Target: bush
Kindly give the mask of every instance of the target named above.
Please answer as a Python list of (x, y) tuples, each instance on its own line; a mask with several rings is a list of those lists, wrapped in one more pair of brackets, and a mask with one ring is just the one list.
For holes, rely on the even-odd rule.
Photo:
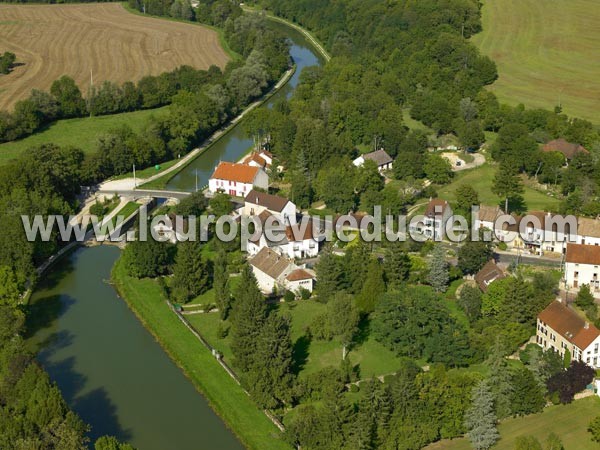
[(312, 293), (312, 292), (307, 289), (301, 287), (299, 291), (299, 295), (302, 300), (307, 300), (311, 297)]
[(289, 290), (285, 292), (283, 296), (284, 301), (289, 302), (291, 302), (295, 300), (296, 298), (295, 294), (293, 291), (289, 291)]
[(217, 338), (220, 339), (225, 339), (228, 335), (229, 331), (229, 327), (225, 326), (226, 325), (222, 322), (220, 322), (217, 328)]
[(600, 416), (598, 416), (592, 420), (589, 425), (587, 430), (592, 434), (592, 438), (591, 436), (592, 441), (600, 443)]
[(97, 201), (96, 202), (96, 203), (90, 207), (89, 211), (91, 215), (96, 215), (94, 216), (100, 217), (104, 215), (106, 213), (107, 209), (104, 205)]

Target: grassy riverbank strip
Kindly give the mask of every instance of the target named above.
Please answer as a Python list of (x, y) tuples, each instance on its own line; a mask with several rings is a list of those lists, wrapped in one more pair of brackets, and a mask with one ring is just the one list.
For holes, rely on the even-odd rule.
[(204, 396), (214, 410), (247, 448), (253, 450), (282, 450), (291, 448), (281, 440), (281, 433), (235, 382), (221, 367), (209, 351), (199, 343), (195, 336), (186, 328), (170, 310), (166, 302), (161, 288), (156, 280), (148, 279), (139, 280), (128, 276), (123, 263), (119, 259), (112, 270), (112, 279), (119, 294), (126, 302), (130, 308), (167, 353)]

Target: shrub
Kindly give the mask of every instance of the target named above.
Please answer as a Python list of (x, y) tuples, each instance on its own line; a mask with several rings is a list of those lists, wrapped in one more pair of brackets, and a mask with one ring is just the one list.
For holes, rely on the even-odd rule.
[(300, 288), (299, 293), (301, 299), (303, 300), (307, 300), (311, 297), (312, 293), (312, 292), (307, 289), (303, 288)]
[(289, 302), (294, 301), (296, 297), (294, 292), (289, 290), (285, 292), (283, 296), (284, 301)]
[(94, 215), (99, 217), (104, 215), (106, 213), (107, 209), (104, 205), (96, 201), (96, 203), (95, 204), (91, 206), (89, 211), (91, 215)]

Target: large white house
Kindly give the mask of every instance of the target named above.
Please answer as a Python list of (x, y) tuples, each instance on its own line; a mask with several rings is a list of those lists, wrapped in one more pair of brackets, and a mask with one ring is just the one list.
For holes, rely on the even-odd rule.
[(497, 220), (500, 216), (504, 215), (504, 211), (498, 206), (491, 206), (481, 204), (478, 208), (474, 215), (474, 225), (476, 229), (487, 229), (493, 231)]
[(577, 243), (581, 244), (592, 245), (600, 245), (600, 219), (595, 219), (580, 217), (578, 217)]
[(600, 368), (600, 330), (582, 318), (573, 310), (559, 301), (554, 301), (538, 315), (537, 322), (536, 343), (545, 350), (557, 351), (563, 358), (567, 349), (570, 353), (572, 360), (582, 361), (594, 368)]
[(269, 248), (281, 255), (291, 258), (297, 258), (299, 259), (317, 257), (319, 252), (319, 241), (316, 236), (312, 220), (305, 220), (286, 226), (284, 230), (280, 232), (274, 233), (273, 237), (278, 239), (269, 239), (269, 237), (265, 232), (265, 224), (269, 216), (273, 215), (269, 211), (265, 210), (256, 217), (260, 220), (264, 231), (256, 238), (251, 238), (247, 243), (247, 250), (250, 255), (258, 254), (264, 247)]
[(422, 220), (421, 220), (415, 224), (411, 224), (410, 227), (412, 231), (416, 231), (429, 239), (440, 240), (444, 237), (446, 224), (453, 216), (453, 211), (450, 205), (447, 201), (440, 199), (431, 199), (428, 204)]
[(589, 285), (590, 290), (595, 297), (600, 297), (600, 246), (568, 243), (566, 247), (566, 252), (564, 268), (565, 275), (564, 277), (566, 289), (578, 289), (585, 284)]
[(277, 293), (286, 290), (297, 292), (302, 288), (312, 292), (314, 280), (314, 275), (307, 270), (299, 267), (290, 259), (285, 256), (278, 253), (267, 247), (263, 247), (249, 262), (257, 282), (259, 288), (263, 293), (268, 294)]
[(566, 246), (570, 241), (575, 242), (577, 239), (576, 231), (577, 227), (577, 219), (573, 216), (564, 216), (568, 219), (563, 221), (563, 216), (548, 212), (538, 211), (532, 211), (523, 216), (512, 215), (514, 222), (513, 224), (502, 223), (502, 230), (499, 224), (496, 230), (497, 235), (501, 241), (505, 241), (510, 248), (521, 249), (527, 251), (532, 254), (541, 255), (547, 252), (564, 254), (566, 251)]
[(267, 190), (269, 182), (268, 176), (262, 168), (248, 165), (228, 162), (220, 162), (209, 180), (209, 192), (213, 193), (222, 192), (235, 197), (245, 197), (254, 187)]
[(286, 198), (255, 190), (251, 190), (248, 194), (245, 199), (242, 215), (249, 216), (257, 216), (266, 211), (275, 216), (284, 224), (295, 224), (297, 211), (295, 204)]

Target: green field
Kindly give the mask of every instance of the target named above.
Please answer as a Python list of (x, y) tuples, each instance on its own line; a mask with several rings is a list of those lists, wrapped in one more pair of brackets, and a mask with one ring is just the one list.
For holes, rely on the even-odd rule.
[[(303, 354), (302, 361), (296, 360), (297, 364), (302, 365), (301, 377), (328, 367), (339, 367), (342, 355), (342, 345), (338, 340), (326, 341), (313, 340), (309, 342), (305, 339), (306, 329), (313, 321), (316, 316), (325, 312), (326, 306), (313, 300), (302, 300), (278, 305), (279, 313), (289, 315), (292, 319), (292, 340), (296, 349), (296, 355)], [(358, 365), (361, 378), (390, 374), (396, 372), (401, 363), (394, 353), (387, 349), (372, 337), (368, 336), (361, 342), (355, 345), (351, 350), (348, 357), (353, 365)], [(218, 339), (217, 334), (219, 321), (218, 314), (213, 313), (209, 314), (202, 314), (188, 315), (187, 317), (190, 322), (210, 343), (224, 354), (225, 358), (231, 361), (232, 355), (230, 347), (230, 338)]]
[[(456, 201), (455, 191), (460, 185), (465, 184), (472, 186), (478, 193), (480, 202), (489, 205), (499, 205), (503, 206), (503, 200), (491, 192), (496, 167), (489, 164), (485, 164), (480, 167), (455, 173), (454, 180), (449, 185), (438, 188), (439, 197), (452, 202)], [(524, 199), (528, 210), (556, 210), (559, 200), (526, 186), (524, 193)]]
[(157, 282), (151, 279), (138, 280), (127, 276), (122, 260), (118, 260), (113, 270), (112, 278), (120, 294), (160, 344), (209, 402), (214, 410), (223, 418), (225, 422), (239, 437), (246, 447), (251, 450), (282, 450), (291, 448), (281, 440), (280, 432), (216, 361), (211, 354), (177, 318), (167, 305)]
[(47, 143), (53, 143), (63, 146), (73, 146), (81, 149), (86, 153), (92, 153), (96, 148), (96, 143), (99, 136), (123, 125), (128, 125), (135, 131), (140, 131), (152, 116), (157, 117), (166, 113), (168, 107), (161, 108), (87, 118), (66, 119), (54, 122), (44, 130), (18, 141), (0, 144), (0, 164), (4, 164), (30, 148), (36, 146)]
[(600, 124), (600, 59), (597, 54), (600, 43), (600, 8), (597, 0), (485, 0), (483, 10), (483, 32), (473, 37), (473, 41), (483, 53), (491, 57), (498, 66), (499, 78), (491, 87), (501, 100), (514, 105), (522, 103), (529, 107), (542, 107), (550, 110), (560, 103), (567, 114), (584, 118)]
[[(600, 414), (600, 399), (595, 396), (576, 401), (569, 405), (559, 405), (546, 408), (544, 412), (522, 418), (509, 419), (500, 424), (499, 428), (501, 439), (496, 446), (492, 447), (493, 450), (513, 450), (515, 438), (524, 435), (531, 435), (537, 437), (543, 444), (549, 433), (553, 432), (559, 436), (566, 450), (590, 450), (599, 448), (599, 444), (593, 443), (587, 430), (588, 424), (592, 419)], [(441, 441), (425, 448), (428, 450), (472, 450), (471, 446), (467, 439), (460, 439)]]

